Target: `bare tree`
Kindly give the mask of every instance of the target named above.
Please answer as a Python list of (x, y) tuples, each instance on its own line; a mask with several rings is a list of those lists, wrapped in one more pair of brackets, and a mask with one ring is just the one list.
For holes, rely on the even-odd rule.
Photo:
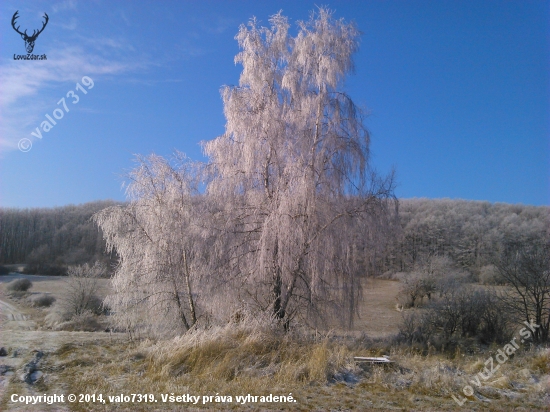
[[(426, 278), (422, 273), (412, 272), (404, 275), (402, 279), (402, 285), (398, 296), (398, 300), (403, 307), (414, 307), (419, 305), (427, 294), (427, 292), (424, 286)], [(432, 293), (431, 288), (429, 293)]]
[(105, 275), (106, 269), (101, 263), (97, 262), (93, 265), (86, 264), (78, 266), (70, 266), (68, 269), (68, 277), (65, 282), (65, 288), (57, 304), (59, 307), (63, 320), (68, 320), (74, 316), (82, 315), (86, 312), (91, 312), (95, 314), (101, 313), (102, 309), (102, 302), (98, 295), (98, 280)]
[(369, 136), (363, 124), (363, 114), (342, 89), (344, 77), (353, 68), (352, 55), (357, 50), (359, 33), (355, 26), (333, 18), (329, 10), (321, 8), (306, 22), (300, 22), (298, 36), (290, 37), (288, 19), (279, 13), (270, 18), (271, 28), (259, 27), (255, 19), (242, 26), (236, 38), (242, 50), (234, 60), (244, 66), (238, 86), (222, 88), (222, 94), (227, 122), (225, 134), (204, 144), (205, 153), (210, 159), (211, 178), (206, 192), (219, 206), (225, 241), (230, 247), (230, 268), (242, 284), (242, 296), (265, 310), (269, 310), (286, 324), (297, 315), (310, 319), (320, 316), (325, 308), (336, 309), (351, 322), (360, 293), (361, 269), (357, 255), (364, 246), (352, 234), (358, 225), (369, 226), (374, 231), (381, 215), (390, 215), (395, 208), (392, 177), (379, 178), (369, 164)]
[(505, 292), (503, 298), (507, 305), (522, 321), (532, 322), (540, 326), (533, 331), (534, 341), (545, 342), (549, 340), (550, 320), (550, 242), (540, 239), (524, 239), (515, 242), (511, 242), (505, 247), (499, 260), (495, 262), (502, 280), (513, 288)]

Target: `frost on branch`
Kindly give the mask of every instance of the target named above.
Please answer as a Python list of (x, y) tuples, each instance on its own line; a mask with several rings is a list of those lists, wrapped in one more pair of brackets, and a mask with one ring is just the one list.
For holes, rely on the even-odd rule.
[(288, 20), (279, 13), (270, 19), (271, 27), (259, 27), (255, 19), (240, 29), (236, 37), (242, 50), (234, 60), (243, 66), (239, 86), (222, 88), (222, 95), (227, 122), (225, 134), (204, 144), (205, 153), (210, 158), (212, 177), (207, 189), (208, 196), (225, 205), (226, 222), (225, 235), (239, 267), (238, 271), (246, 280), (243, 296), (286, 322), (297, 316), (309, 322), (334, 309), (350, 321), (361, 291), (359, 277), (365, 274), (362, 262), (370, 245), (365, 232), (380, 231), (391, 217), (393, 198), (393, 177), (379, 178), (369, 165), (369, 135), (363, 124), (362, 112), (342, 89), (344, 77), (353, 68), (352, 55), (357, 49), (359, 33), (355, 26), (333, 18), (328, 10), (322, 8), (308, 20), (300, 23), (298, 36), (290, 37)]
[(195, 247), (195, 240), (200, 234), (193, 222), (197, 220), (195, 203), (197, 191), (193, 175), (194, 165), (181, 154), (177, 154), (172, 163), (159, 156), (137, 157), (137, 167), (128, 175), (131, 182), (127, 188), (129, 205), (109, 207), (94, 215), (95, 222), (102, 228), (109, 249), (116, 250), (119, 256), (119, 263), (113, 279), (114, 294), (107, 298), (107, 302), (114, 310), (119, 322), (119, 327), (129, 330), (142, 330), (146, 326), (161, 330), (162, 334), (179, 333), (190, 329), (197, 321), (197, 289), (200, 282), (200, 274), (196, 267), (200, 265), (200, 250)]
[[(269, 28), (261, 27), (254, 18), (247, 26), (241, 26), (236, 38), (242, 50), (234, 60), (244, 66), (238, 86), (222, 87), (226, 125), (224, 134), (202, 145), (209, 162), (199, 167), (178, 155), (172, 163), (158, 156), (138, 157), (138, 167), (130, 174), (129, 205), (109, 208), (96, 215), (95, 219), (104, 232), (109, 247), (118, 251), (120, 262), (114, 278), (115, 293), (108, 302), (120, 317), (121, 325), (131, 329), (140, 324), (162, 325), (173, 332), (188, 330), (201, 319), (228, 319), (239, 310), (269, 315), (287, 329), (292, 319), (318, 326), (335, 314), (350, 326), (361, 295), (361, 279), (386, 243), (396, 210), (392, 176), (380, 177), (372, 169), (369, 159), (369, 135), (363, 123), (363, 114), (342, 88), (345, 77), (353, 67), (352, 56), (358, 47), (358, 31), (355, 26), (333, 18), (331, 12), (322, 8), (307, 21), (299, 23), (297, 36), (290, 36), (288, 20), (279, 13), (271, 18)], [(198, 193), (199, 181), (205, 190)]]

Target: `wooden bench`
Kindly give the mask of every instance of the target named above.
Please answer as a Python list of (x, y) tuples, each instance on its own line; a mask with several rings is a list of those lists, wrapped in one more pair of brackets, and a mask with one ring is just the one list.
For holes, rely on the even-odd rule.
[(364, 362), (376, 364), (385, 364), (394, 363), (386, 356), (382, 356), (384, 357), (354, 357), (355, 362)]

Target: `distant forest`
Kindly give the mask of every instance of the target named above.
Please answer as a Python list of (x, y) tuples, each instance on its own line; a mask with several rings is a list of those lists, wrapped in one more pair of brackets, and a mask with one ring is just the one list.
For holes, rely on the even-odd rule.
[[(377, 276), (412, 271), (417, 267), (425, 265), (434, 257), (446, 257), (456, 266), (470, 273), (475, 281), (480, 277), (508, 245), (529, 243), (550, 238), (550, 208), (499, 203), (443, 199), (405, 199), (399, 201), (399, 218), (383, 241), (371, 250), (365, 251), (365, 275)], [(116, 262), (116, 254), (107, 255), (102, 233), (91, 220), (92, 214), (118, 203), (111, 201), (98, 201), (79, 205), (74, 205), (52, 208), (22, 209), (0, 209), (0, 265), (27, 263), (27, 272), (54, 275), (65, 275), (68, 266), (101, 261), (112, 267)]]
[(0, 265), (24, 263), (28, 265), (25, 272), (49, 275), (65, 275), (68, 266), (100, 261), (109, 264), (114, 263), (113, 256), (107, 255), (102, 233), (91, 220), (93, 214), (107, 207), (118, 204), (112, 201), (98, 201), (79, 205), (69, 205), (61, 207), (49, 208), (18, 209), (10, 208), (0, 209)]
[(408, 199), (400, 201), (398, 232), (393, 236), (394, 242), (386, 253), (383, 261), (386, 266), (379, 270), (401, 271), (406, 272), (413, 270), (416, 265), (423, 265), (433, 256), (444, 256), (450, 258), (455, 265), (470, 272), (473, 276), (478, 276), (482, 268), (495, 262), (505, 250), (513, 245), (530, 244), (541, 241), (546, 243), (550, 238), (550, 207), (540, 207), (499, 203), (492, 204), (488, 202), (442, 199)]

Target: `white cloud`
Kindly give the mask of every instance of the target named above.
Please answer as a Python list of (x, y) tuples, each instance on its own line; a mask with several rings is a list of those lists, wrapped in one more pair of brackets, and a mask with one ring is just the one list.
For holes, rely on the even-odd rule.
[(76, 18), (72, 17), (67, 24), (62, 22), (57, 24), (61, 27), (61, 28), (72, 31), (76, 30), (78, 26), (78, 22)]
[(208, 32), (216, 34), (220, 34), (224, 33), (227, 29), (233, 29), (235, 32), (238, 28), (238, 25), (234, 19), (218, 16), (215, 20), (214, 24), (204, 27)]
[(129, 42), (121, 38), (103, 37), (101, 38), (84, 38), (81, 40), (90, 47), (102, 52), (108, 51), (108, 49), (116, 49), (122, 51), (134, 51), (135, 49)]
[(65, 89), (55, 95), (51, 87), (66, 83), (75, 83), (81, 80), (83, 76), (90, 76), (95, 80), (105, 75), (115, 75), (135, 69), (137, 65), (118, 61), (111, 61), (105, 58), (85, 52), (81, 47), (67, 47), (63, 49), (47, 53), (48, 59), (44, 61), (28, 61), (22, 60), (8, 61), (0, 66), (0, 153), (17, 148), (17, 142), (24, 137), (30, 138), (30, 132), (34, 125), (38, 125), (45, 113), (50, 112), (55, 109), (57, 100), (65, 94)]
[(77, 4), (76, 0), (63, 0), (65, 1), (58, 2), (52, 5), (52, 9), (55, 13), (56, 12), (68, 10), (76, 10), (77, 6)]

